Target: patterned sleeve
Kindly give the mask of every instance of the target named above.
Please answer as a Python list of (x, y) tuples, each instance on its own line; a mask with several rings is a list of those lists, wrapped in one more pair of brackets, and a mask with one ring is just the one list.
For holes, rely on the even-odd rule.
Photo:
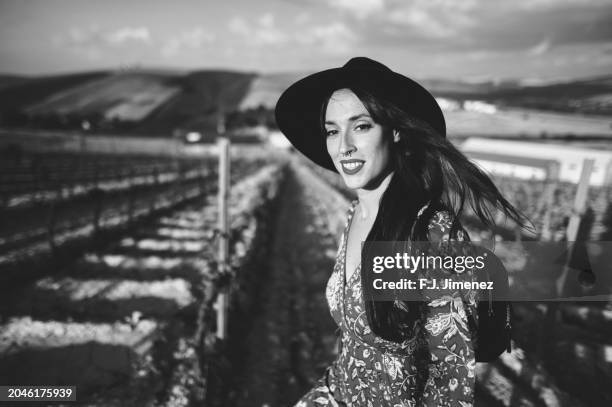
[[(476, 316), (478, 290), (452, 287), (445, 288), (445, 281), (476, 281), (476, 276), (469, 269), (456, 266), (452, 268), (446, 263), (440, 268), (427, 269), (424, 274), (427, 278), (428, 288), (423, 291), (428, 311), (425, 323), (425, 336), (430, 354), (429, 378), (425, 385), (423, 397), (425, 406), (473, 406), (475, 382), (475, 363), (474, 344), (468, 320), (468, 314)], [(429, 239), (432, 244), (430, 255), (440, 255), (444, 257), (455, 253), (456, 246), (450, 245), (449, 230), (452, 222), (448, 212), (440, 211), (435, 213), (429, 224)], [(460, 230), (456, 240), (464, 241), (464, 234)], [(437, 281), (437, 288), (430, 288), (433, 280)]]

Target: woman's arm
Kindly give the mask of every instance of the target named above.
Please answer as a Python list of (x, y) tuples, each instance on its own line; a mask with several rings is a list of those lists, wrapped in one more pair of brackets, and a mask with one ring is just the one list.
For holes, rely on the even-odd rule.
[[(477, 317), (477, 290), (458, 288), (445, 288), (445, 281), (476, 281), (476, 277), (470, 269), (442, 267), (425, 270), (425, 275), (429, 281), (437, 280), (438, 288), (426, 288), (423, 293), (427, 306), (427, 314), (425, 322), (425, 335), (430, 355), (429, 378), (425, 385), (423, 397), (425, 406), (472, 406), (474, 399), (475, 377), (475, 363), (474, 344), (467, 313)], [(432, 245), (431, 255), (448, 256), (458, 256), (457, 249), (449, 235), (451, 220), (448, 212), (437, 212), (429, 224), (429, 239)], [(460, 231), (457, 241), (463, 241), (463, 235)]]

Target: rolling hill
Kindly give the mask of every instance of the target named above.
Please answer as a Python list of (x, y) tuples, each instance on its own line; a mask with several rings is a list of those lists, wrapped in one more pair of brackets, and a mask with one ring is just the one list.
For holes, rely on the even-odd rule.
[(8, 110), (17, 111), (25, 108), (30, 105), (50, 97), (54, 94), (109, 75), (109, 72), (89, 72), (83, 73), (29, 78), (15, 77), (5, 79), (5, 85), (0, 90), (0, 112), (4, 112)]
[(219, 106), (222, 111), (227, 113), (238, 110), (241, 101), (245, 98), (255, 74), (221, 71), (196, 71), (177, 79), (177, 83), (180, 87), (181, 91), (174, 97), (168, 100), (134, 128), (136, 133), (148, 134), (160, 132), (167, 133), (173, 129), (179, 127), (210, 128), (216, 126)]
[[(52, 130), (86, 130), (90, 132), (169, 136), (176, 130), (215, 130), (220, 111), (229, 114), (228, 120), (235, 124), (270, 123), (273, 119), (272, 111), (279, 96), (287, 86), (308, 73), (302, 72), (260, 74), (217, 70), (183, 71), (140, 69), (120, 72), (103, 71), (30, 78), (14, 75), (0, 75), (0, 126)], [(533, 86), (524, 86), (518, 81), (476, 83), (441, 79), (428, 79), (420, 81), (436, 96), (456, 101), (461, 106), (465, 101), (476, 100), (487, 102), (500, 108), (496, 116), (487, 116), (462, 109), (448, 113), (449, 128), (463, 134), (482, 131), (498, 134), (530, 132), (536, 134), (564, 132), (575, 134), (610, 134), (610, 124), (607, 118), (612, 112), (612, 76)], [(543, 121), (533, 111), (547, 111), (552, 113)], [(545, 127), (532, 128), (537, 122), (547, 123)], [(567, 114), (555, 118), (554, 112)], [(592, 118), (583, 119), (585, 115), (597, 115)], [(581, 117), (572, 115), (565, 113), (579, 113)]]
[(27, 79), (23, 81), (17, 81), (0, 89), (0, 124), (5, 127), (18, 126), (59, 129), (81, 129), (85, 121), (91, 130), (113, 131), (152, 135), (169, 135), (177, 126), (188, 127), (207, 126), (216, 124), (218, 104), (226, 111), (237, 110), (255, 74), (220, 71), (173, 72), (139, 70), (123, 72), (97, 72), (74, 75)]
[(601, 115), (610, 115), (612, 111), (612, 76), (601, 77), (533, 86), (522, 86), (518, 84), (504, 83), (497, 85), (477, 84), (472, 87), (454, 88), (434, 85), (430, 87), (437, 95), (460, 100), (476, 99), (486, 101), (501, 106), (518, 107), (560, 112), (577, 113)]
[(0, 89), (9, 86), (15, 85), (19, 83), (22, 83), (28, 80), (28, 78), (16, 75), (6, 75), (0, 74)]

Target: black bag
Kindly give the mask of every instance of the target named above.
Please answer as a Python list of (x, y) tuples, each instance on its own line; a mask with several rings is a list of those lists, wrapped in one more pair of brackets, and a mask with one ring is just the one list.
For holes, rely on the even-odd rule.
[[(475, 356), (476, 362), (491, 362), (500, 356), (504, 351), (511, 352), (512, 305), (509, 301), (509, 285), (508, 274), (502, 262), (492, 252), (488, 251), (487, 266), (482, 273), (478, 274), (478, 281), (493, 281), (493, 291), (480, 291), (489, 294), (479, 299), (477, 307), (477, 318), (471, 315), (469, 307), (465, 307), (471, 332), (476, 332), (474, 343)], [(411, 231), (412, 237), (416, 224), (420, 219), (426, 209), (430, 209), (428, 203), (420, 209)], [(476, 252), (483, 252), (487, 250), (477, 245), (472, 245)]]
[(468, 313), (470, 308), (466, 307), (470, 329), (476, 332), (475, 351), (476, 362), (491, 362), (500, 356), (504, 351), (511, 352), (512, 303), (508, 301), (509, 295), (509, 284), (507, 271), (500, 260), (489, 251), (487, 258), (487, 267), (484, 273), (479, 274), (479, 281), (493, 281), (493, 290), (488, 292), (488, 296), (479, 300), (477, 308), (477, 321), (475, 321), (474, 316)]

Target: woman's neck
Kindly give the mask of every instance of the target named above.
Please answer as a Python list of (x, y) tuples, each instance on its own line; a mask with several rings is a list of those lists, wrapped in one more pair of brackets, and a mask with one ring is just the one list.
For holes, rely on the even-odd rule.
[(357, 194), (359, 202), (359, 217), (362, 220), (372, 219), (372, 216), (376, 216), (382, 195), (387, 188), (394, 173), (390, 171), (380, 183), (379, 185), (372, 189), (357, 189)]

